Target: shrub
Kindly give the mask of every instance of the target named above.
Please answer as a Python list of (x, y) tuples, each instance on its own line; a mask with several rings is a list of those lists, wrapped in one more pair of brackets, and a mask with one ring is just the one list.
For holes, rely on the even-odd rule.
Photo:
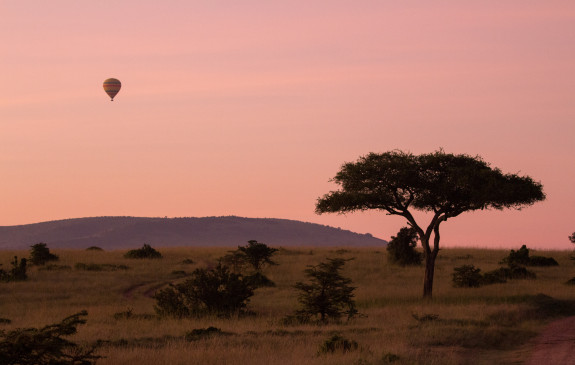
[(413, 228), (409, 227), (402, 227), (395, 238), (393, 235), (387, 247), (388, 258), (389, 262), (403, 266), (412, 265), (420, 265), (422, 261), (422, 254), (416, 250), (416, 247), (418, 239), (417, 231)]
[(101, 248), (96, 246), (93, 246), (86, 248), (86, 251), (105, 251)]
[(353, 298), (355, 287), (350, 286), (352, 280), (342, 276), (341, 271), (346, 261), (350, 261), (339, 258), (333, 259), (328, 258), (326, 262), (321, 263), (316, 266), (310, 266), (305, 271), (305, 275), (310, 279), (310, 283), (297, 282), (295, 286), (300, 292), (298, 300), (302, 307), (301, 309), (296, 311), (295, 316), (300, 322), (308, 322), (315, 319), (320, 322), (326, 322), (330, 319), (338, 320), (345, 315), (348, 320), (352, 318), (358, 314)]
[(56, 255), (52, 254), (46, 244), (47, 243), (39, 243), (31, 246), (30, 257), (30, 261), (32, 265), (43, 265), (49, 261), (56, 261), (60, 258)]
[(168, 288), (161, 290), (155, 294), (156, 304), (155, 309), (158, 315), (178, 317), (197, 316), (212, 314), (223, 316), (245, 313), (249, 299), (253, 294), (253, 287), (242, 275), (231, 272), (228, 268), (220, 263), (215, 269), (197, 269), (191, 274), (191, 278), (180, 284), (172, 285)]
[(245, 267), (248, 266), (255, 272), (261, 272), (261, 271), (265, 265), (278, 265), (270, 259), (279, 249), (271, 248), (263, 243), (251, 239), (246, 246), (238, 246), (238, 249), (222, 257), (221, 261), (228, 266), (232, 267), (234, 271), (239, 272)]
[(19, 262), (17, 256), (14, 256), (14, 260), (11, 262), (12, 268), (9, 272), (3, 271), (5, 270), (0, 269), (0, 281), (8, 282), (15, 281), (22, 281), (27, 280), (27, 276), (26, 272), (27, 268), (27, 260), (23, 257)]
[(63, 338), (75, 334), (77, 331), (76, 327), (80, 324), (86, 323), (86, 320), (80, 317), (88, 315), (85, 310), (64, 319), (61, 323), (49, 325), (40, 329), (32, 328), (17, 329), (9, 332), (0, 331), (0, 358), (2, 364), (11, 365), (23, 364), (70, 365), (87, 365), (94, 364), (101, 356), (94, 355), (95, 348), (83, 349), (76, 344)]
[(194, 341), (211, 338), (215, 336), (230, 335), (229, 333), (223, 332), (221, 329), (211, 326), (207, 328), (195, 329), (191, 331), (186, 333), (185, 336), (186, 341)]
[(356, 350), (358, 349), (358, 344), (356, 341), (347, 339), (338, 334), (334, 334), (333, 336), (322, 343), (319, 349), (318, 354), (324, 354), (331, 353), (340, 352), (344, 353)]
[(558, 262), (554, 259), (549, 257), (535, 256), (529, 257), (529, 249), (525, 247), (527, 245), (523, 245), (518, 251), (511, 250), (509, 255), (502, 260), (502, 263), (506, 263), (510, 266), (514, 265), (533, 266), (558, 266)]
[(453, 287), (479, 287), (482, 283), (482, 276), (480, 273), (481, 270), (473, 265), (465, 265), (458, 267), (454, 268), (454, 272), (452, 276)]
[(244, 277), (244, 280), (248, 283), (255, 289), (256, 288), (269, 287), (275, 287), (276, 285), (274, 282), (264, 275), (258, 272), (254, 273), (256, 274), (249, 275)]
[(162, 258), (162, 257), (161, 253), (156, 250), (149, 245), (148, 244), (144, 244), (142, 248), (128, 251), (124, 256), (125, 258), (134, 259), (157, 259)]
[(531, 256), (529, 262), (529, 266), (537, 266), (542, 267), (553, 266), (557, 266), (559, 265), (557, 261), (553, 258), (551, 257), (535, 256)]

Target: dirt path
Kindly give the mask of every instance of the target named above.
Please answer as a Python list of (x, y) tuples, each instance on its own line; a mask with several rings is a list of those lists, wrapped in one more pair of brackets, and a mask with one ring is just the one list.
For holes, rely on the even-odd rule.
[(575, 317), (568, 317), (551, 323), (544, 330), (533, 342), (531, 355), (529, 359), (525, 364), (528, 365), (539, 365), (543, 364), (552, 365), (556, 364), (567, 365), (575, 365)]
[(168, 285), (171, 281), (164, 281), (158, 282), (148, 281), (133, 285), (123, 290), (122, 296), (127, 299), (131, 299), (138, 293), (143, 296), (150, 298), (152, 298), (157, 290), (163, 287)]

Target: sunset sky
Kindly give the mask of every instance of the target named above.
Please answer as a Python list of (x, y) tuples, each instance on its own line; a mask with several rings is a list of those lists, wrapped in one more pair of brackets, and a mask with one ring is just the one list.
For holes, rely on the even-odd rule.
[[(0, 226), (91, 216), (200, 217), (230, 215), (295, 219), (329, 225), (388, 239), (406, 224), (403, 219), (377, 212), (317, 216), (314, 212), (316, 198), (338, 187), (329, 181), (343, 164), (368, 153), (399, 149), (417, 154), (443, 149), (447, 152), (477, 155), (506, 172), (528, 175), (543, 184), (548, 200), (520, 211), (510, 210), (466, 213), (442, 224), (442, 242), (446, 247), (461, 246), (517, 248), (523, 243), (533, 248), (574, 248), (567, 238), (575, 228), (575, 0), (455, 1), (299, 1), (244, 0), (240, 1), (30, 1), (0, 0)], [(112, 103), (102, 89), (102, 82), (111, 76), (122, 81), (122, 89)]]

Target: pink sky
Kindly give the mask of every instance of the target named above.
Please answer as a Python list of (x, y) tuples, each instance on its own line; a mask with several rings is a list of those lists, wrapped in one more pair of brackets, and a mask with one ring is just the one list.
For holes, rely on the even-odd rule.
[[(119, 215), (164, 217), (230, 215), (295, 219), (325, 224), (389, 239), (405, 222), (378, 212), (315, 216), (315, 199), (337, 186), (329, 182), (342, 164), (369, 153), (399, 149), (419, 154), (444, 148), (446, 152), (479, 155), (502, 171), (528, 175), (543, 183), (548, 200), (520, 211), (509, 210), (466, 213), (441, 225), (443, 246), (517, 247), (572, 249), (567, 238), (575, 229), (575, 5), (574, 1), (333, 1), (327, 2), (250, 0), (238, 2), (180, 1), (54, 1), (46, 2), (0, 1), (0, 172), (0, 226), (77, 217)], [(101, 88), (104, 78), (118, 77), (124, 86), (112, 103)]]

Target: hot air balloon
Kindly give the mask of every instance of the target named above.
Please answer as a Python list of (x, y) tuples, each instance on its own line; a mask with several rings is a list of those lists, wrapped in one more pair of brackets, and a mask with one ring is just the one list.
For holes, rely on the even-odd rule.
[(112, 102), (114, 98), (121, 88), (121, 82), (118, 80), (114, 78), (109, 78), (104, 81), (103, 86), (104, 89), (107, 94), (111, 97)]

